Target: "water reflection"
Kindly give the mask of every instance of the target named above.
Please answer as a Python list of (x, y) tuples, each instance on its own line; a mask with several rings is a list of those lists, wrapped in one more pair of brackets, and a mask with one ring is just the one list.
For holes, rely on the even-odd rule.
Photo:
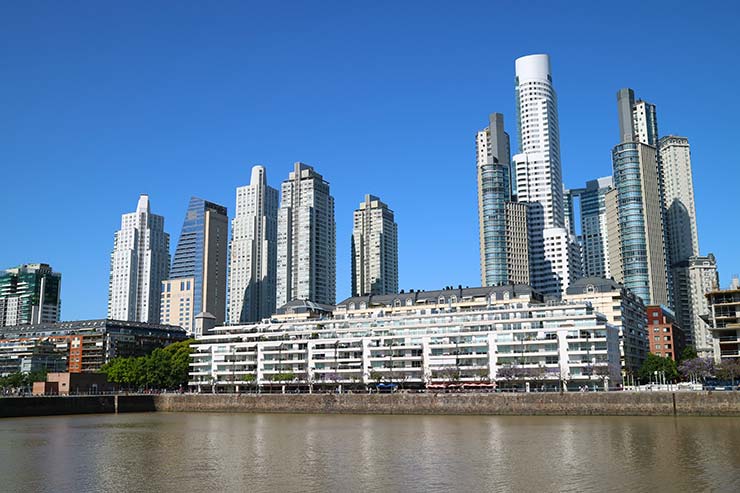
[(740, 419), (726, 418), (563, 417), (357, 416), (150, 413), (146, 414), (55, 417), (0, 420), (0, 468), (4, 491), (68, 491), (217, 492), (226, 491), (277, 492), (308, 491), (422, 491), (426, 493), (454, 491), (706, 491), (740, 491)]

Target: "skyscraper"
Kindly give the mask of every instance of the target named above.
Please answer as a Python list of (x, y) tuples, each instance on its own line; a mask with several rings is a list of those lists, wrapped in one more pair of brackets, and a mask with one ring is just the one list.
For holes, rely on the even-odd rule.
[(510, 168), (510, 152), (509, 135), (504, 131), (503, 114), (494, 113), (489, 116), (489, 126), (477, 133), (476, 143), (477, 147), (478, 208), (479, 216), (481, 286), (495, 286), (509, 283), (509, 275), (507, 265), (506, 204), (511, 201)]
[[(618, 115), (621, 142), (612, 151), (614, 186), (617, 191), (620, 239), (620, 249), (623, 284), (641, 298), (645, 304), (672, 306), (666, 257), (663, 205), (663, 189), (657, 149), (653, 144), (657, 130), (654, 107), (648, 103), (640, 101), (636, 105), (632, 89), (623, 89), (617, 92)], [(642, 120), (639, 115), (647, 115)]]
[(167, 278), (169, 270), (169, 235), (164, 232), (164, 217), (150, 213), (149, 195), (142, 194), (138, 202), (136, 212), (123, 214), (121, 221), (121, 229), (115, 233), (111, 262), (109, 285), (108, 318), (118, 320), (158, 323), (160, 319), (160, 300), (162, 281)]
[(623, 262), (621, 252), (621, 239), (619, 219), (619, 192), (613, 188), (604, 193), (605, 208), (607, 247), (606, 256), (609, 267), (610, 278), (612, 278), (620, 284), (624, 284)]
[(325, 304), (334, 304), (336, 296), (336, 238), (334, 214), (334, 199), (330, 194), (329, 183), (310, 166), (297, 161), (288, 179), (282, 183), (281, 194), (281, 203), (278, 214), (277, 269), (277, 307), (296, 299), (307, 300)]
[(353, 222), (352, 245), (352, 296), (363, 296), (373, 294), (394, 294), (398, 292), (398, 250), (397, 225), (394, 220), (394, 212), (376, 196), (366, 195), (365, 200), (354, 213)]
[(693, 256), (674, 265), (674, 285), (678, 288), (674, 293), (677, 309), (677, 316), (686, 336), (687, 343), (693, 345), (700, 357), (713, 357), (714, 349), (710, 327), (702, 317), (710, 312), (706, 294), (719, 289), (719, 279), (715, 257), (711, 253), (706, 256)]
[(701, 346), (702, 353), (708, 355), (711, 351), (711, 340), (707, 340), (708, 334), (705, 323), (693, 314), (697, 305), (694, 300), (697, 290), (701, 291), (701, 286), (695, 285), (699, 278), (689, 270), (697, 271), (699, 265), (710, 263), (707, 257), (699, 257), (698, 231), (696, 217), (689, 142), (687, 138), (670, 135), (661, 138), (658, 143), (664, 193), (665, 223), (668, 255), (670, 263), (670, 274), (673, 286), (673, 295), (676, 315), (686, 334), (687, 342), (692, 345)]
[(196, 315), (201, 312), (211, 313), (216, 319), (216, 324), (223, 324), (225, 317), (226, 291), (226, 271), (228, 228), (227, 208), (195, 197), (191, 197), (170, 271), (169, 279), (163, 281), (161, 303), (161, 322), (165, 324), (179, 325), (192, 334), (195, 328), (194, 321)]
[(572, 199), (578, 198), (580, 205), (580, 233), (579, 237), (583, 266), (583, 276), (609, 279), (612, 276), (609, 265), (607, 223), (606, 193), (614, 187), (612, 177), (608, 176), (588, 181), (585, 188), (573, 189), (566, 192), (571, 199), (565, 203), (570, 203), (571, 221), (575, 222), (572, 211)]
[(236, 195), (236, 214), (232, 221), (232, 235), (230, 249), (228, 323), (234, 324), (258, 321), (275, 313), (276, 305), (276, 275), (278, 190), (267, 185), (266, 170), (262, 165), (252, 167), (250, 185), (237, 188)]
[(49, 264), (26, 264), (0, 272), (0, 327), (28, 324), (50, 323), (59, 322), (61, 299), (60, 300), (61, 274), (53, 271)]
[(523, 57), (516, 60), (516, 90), (519, 136), (519, 153), (513, 157), (515, 167), (518, 202), (528, 202), (528, 217), (531, 283), (534, 288), (546, 294), (561, 297), (570, 283), (581, 276), (581, 264), (579, 247), (574, 237), (565, 227), (557, 100), (553, 85), (548, 55), (538, 54)]
[(510, 146), (509, 136), (504, 130), (504, 116), (499, 113), (494, 113), (489, 116), (489, 125), (476, 134), (480, 256), (481, 286), (496, 286), (513, 283), (530, 284), (529, 246), (527, 224), (527, 203), (516, 203), (512, 192)]
[(664, 205), (666, 213), (666, 220), (667, 236), (669, 244), (669, 257), (672, 263), (684, 261), (690, 257), (699, 255), (698, 232), (695, 207), (690, 150), (688, 138), (669, 135), (660, 139), (658, 146), (661, 163), (662, 178), (664, 186)]

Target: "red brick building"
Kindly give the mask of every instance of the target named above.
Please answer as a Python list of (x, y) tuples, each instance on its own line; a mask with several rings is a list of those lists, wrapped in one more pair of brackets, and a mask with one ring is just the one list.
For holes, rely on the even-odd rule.
[(683, 331), (679, 326), (674, 312), (662, 305), (650, 305), (646, 307), (648, 336), (650, 347), (650, 352), (663, 357), (668, 357), (675, 360), (680, 356), (681, 352), (685, 346), (685, 340)]

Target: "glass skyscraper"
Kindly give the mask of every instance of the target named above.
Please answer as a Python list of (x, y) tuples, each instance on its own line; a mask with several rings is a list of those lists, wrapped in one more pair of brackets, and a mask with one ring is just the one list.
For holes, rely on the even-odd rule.
[(481, 280), (483, 286), (496, 286), (510, 283), (510, 279), (507, 261), (507, 233), (506, 204), (511, 201), (510, 166), (510, 151), (509, 136), (504, 130), (503, 114), (494, 113), (489, 116), (489, 126), (478, 132), (476, 142), (477, 150), (478, 199), (479, 205)]
[(217, 324), (223, 324), (225, 316), (226, 290), (226, 270), (228, 231), (227, 209), (223, 206), (192, 196), (187, 210), (170, 271), (169, 279), (163, 282), (162, 303), (162, 322), (181, 326), (190, 332), (194, 331), (194, 317), (202, 311), (215, 315)]
[(5, 270), (0, 272), (0, 327), (28, 324), (35, 324), (49, 322), (58, 322), (60, 313), (60, 296), (61, 274), (53, 271), (48, 264), (29, 264)]
[(647, 243), (645, 235), (645, 218), (642, 200), (642, 190), (639, 149), (640, 144), (635, 142), (628, 142), (616, 146), (613, 150), (613, 164), (615, 185), (619, 193), (619, 222), (622, 251), (624, 284), (646, 303), (651, 303), (648, 258)]
[(660, 304), (671, 307), (671, 300), (664, 224), (663, 201), (663, 186), (655, 137), (657, 130), (654, 106), (647, 102), (634, 100), (634, 92), (630, 89), (621, 89), (617, 94), (618, 117), (621, 142), (612, 150), (614, 186), (617, 191), (620, 258), (623, 279), (616, 279), (642, 298), (645, 304)]

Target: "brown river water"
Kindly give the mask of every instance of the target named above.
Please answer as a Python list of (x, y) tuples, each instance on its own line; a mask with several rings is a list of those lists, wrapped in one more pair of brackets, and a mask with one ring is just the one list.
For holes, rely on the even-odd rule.
[(389, 416), (169, 413), (135, 414), (0, 419), (0, 491), (7, 492), (324, 492), (357, 492), (598, 491), (672, 492), (709, 491), (740, 492), (740, 418), (602, 417)]

